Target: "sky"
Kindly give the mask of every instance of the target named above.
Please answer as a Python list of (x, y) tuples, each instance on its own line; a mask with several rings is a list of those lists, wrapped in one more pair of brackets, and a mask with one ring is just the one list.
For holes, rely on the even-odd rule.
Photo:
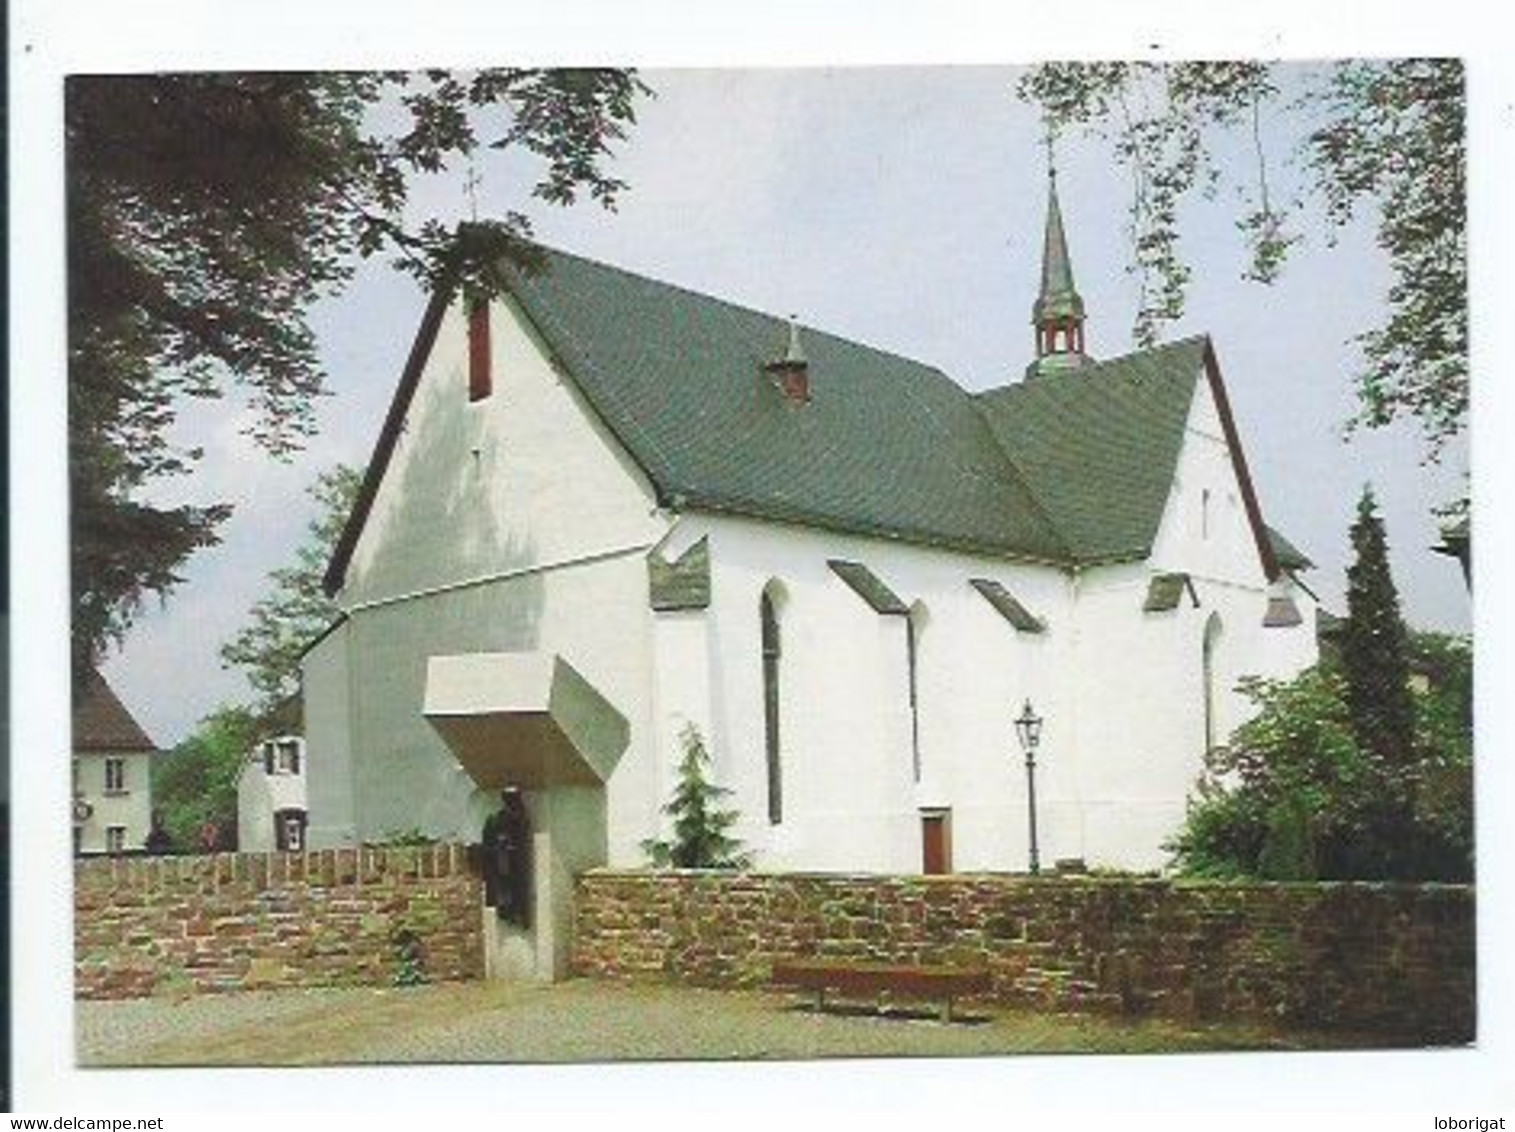
[[(521, 157), (491, 154), (477, 165), (479, 216), (523, 209), (549, 244), (814, 326), (938, 366), (971, 391), (1018, 380), (1031, 351), (1029, 311), (1036, 289), (1046, 198), (1046, 162), (1039, 115), (1013, 94), (1019, 68), (990, 66), (648, 69), (643, 76), (653, 91), (613, 166), (630, 187), (613, 214), (587, 202), (565, 210), (532, 201), (527, 194), (536, 167)], [(1342, 438), (1354, 408), (1351, 377), (1359, 355), (1351, 339), (1380, 320), (1390, 275), (1374, 240), (1371, 208), (1346, 229), (1333, 230), (1318, 207), (1306, 207), (1295, 223), (1301, 239), (1281, 280), (1269, 287), (1243, 281), (1244, 250), (1234, 226), (1257, 172), (1250, 141), (1220, 137), (1213, 148), (1223, 187), (1214, 202), (1196, 198), (1180, 217), (1181, 253), (1193, 268), (1187, 313), (1163, 337), (1208, 332), (1215, 343), (1266, 520), (1289, 536), (1317, 565), (1304, 579), (1330, 609), (1343, 612), (1349, 529), (1362, 487), (1371, 482), (1379, 501), (1406, 617), (1415, 627), (1468, 631), (1470, 598), (1455, 562), (1428, 549), (1439, 540), (1432, 508), (1462, 493), (1469, 453), (1464, 437), (1430, 467), (1414, 422)], [(321, 303), (312, 318), (330, 380), (318, 438), (291, 464), (276, 464), (247, 440), (248, 411), (232, 398), (185, 412), (177, 435), (207, 453), (195, 475), (155, 489), (160, 500), (234, 503), (221, 546), (195, 556), (166, 604), (149, 606), (104, 670), (157, 743), (171, 746), (217, 705), (251, 697), (242, 673), (223, 669), (218, 652), (267, 588), (267, 572), (289, 562), (313, 513), (304, 488), (337, 461), (365, 465), (426, 301), (417, 286), (384, 262), (367, 262), (343, 293)], [(1138, 288), (1128, 266), (1130, 178), (1103, 141), (1069, 133), (1057, 145), (1060, 193), (1076, 278), (1088, 309), (1088, 350), (1103, 359), (1129, 351)], [(1277, 110), (1262, 121), (1269, 180), (1280, 196), (1298, 190), (1299, 117)], [(410, 215), (462, 219), (471, 209), (462, 166), (415, 185)], [(1292, 90), (1320, 73), (1296, 64), (1282, 75)]]

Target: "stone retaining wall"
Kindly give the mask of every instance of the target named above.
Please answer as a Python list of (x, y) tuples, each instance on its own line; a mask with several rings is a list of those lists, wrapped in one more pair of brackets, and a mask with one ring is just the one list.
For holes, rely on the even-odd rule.
[(608, 977), (662, 976), (712, 985), (763, 985), (776, 959), (823, 957), (989, 967), (995, 1000), (1009, 1005), (1199, 1019), (1247, 1019), (1310, 1027), (1389, 1034), (1409, 1041), (1466, 1042), (1473, 1038), (1475, 1018), (1475, 898), (1471, 887), (1358, 884), (1227, 884), (1135, 879), (985, 876), (913, 877), (596, 871), (579, 878), (576, 905), (575, 972)]
[(338, 985), (388, 985), (407, 980), (443, 981), (482, 977), (481, 884), (463, 846), (442, 845), (411, 848), (347, 849), (302, 853), (219, 854), (214, 856), (84, 860), (75, 866), (75, 995), (84, 998), (124, 998), (166, 993)]

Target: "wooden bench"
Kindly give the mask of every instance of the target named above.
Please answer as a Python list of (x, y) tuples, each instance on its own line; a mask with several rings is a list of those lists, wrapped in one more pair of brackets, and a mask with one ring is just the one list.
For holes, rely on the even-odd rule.
[(893, 964), (844, 960), (794, 960), (776, 962), (771, 970), (774, 985), (815, 992), (816, 1010), (825, 1011), (827, 992), (850, 996), (880, 996), (887, 993), (891, 1000), (897, 998), (943, 1002), (942, 1020), (951, 1023), (953, 1000), (964, 995), (985, 993), (992, 987), (988, 969), (970, 969), (940, 965)]

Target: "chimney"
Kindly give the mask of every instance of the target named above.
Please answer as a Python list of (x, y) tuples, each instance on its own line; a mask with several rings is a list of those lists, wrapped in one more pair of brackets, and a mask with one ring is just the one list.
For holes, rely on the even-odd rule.
[(799, 329), (796, 316), (790, 315), (788, 345), (783, 357), (765, 364), (763, 368), (770, 378), (787, 400), (799, 404), (807, 404), (811, 399), (808, 363), (799, 341)]

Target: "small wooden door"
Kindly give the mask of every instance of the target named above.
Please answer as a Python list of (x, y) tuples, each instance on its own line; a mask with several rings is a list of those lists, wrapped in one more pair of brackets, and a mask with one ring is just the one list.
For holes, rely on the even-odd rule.
[(951, 857), (950, 812), (943, 810), (922, 812), (923, 872), (928, 875), (946, 874), (952, 871)]

